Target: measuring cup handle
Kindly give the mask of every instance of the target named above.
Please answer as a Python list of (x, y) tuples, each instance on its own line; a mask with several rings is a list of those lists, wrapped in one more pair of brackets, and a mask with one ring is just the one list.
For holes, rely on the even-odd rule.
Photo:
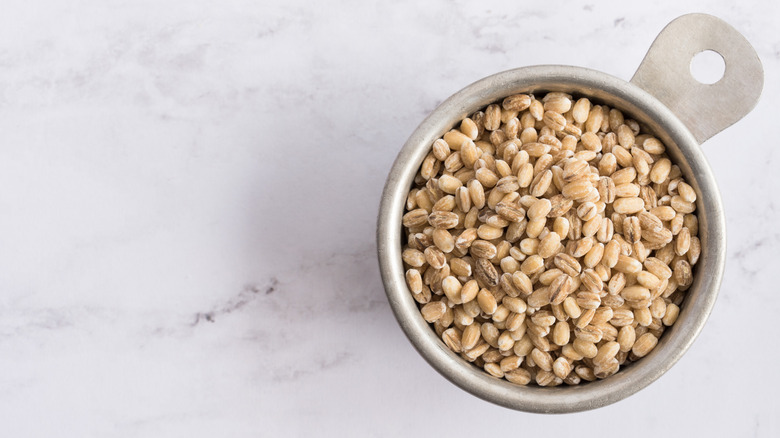
[[(668, 24), (657, 37), (631, 80), (636, 85), (653, 95), (670, 109), (688, 128), (700, 144), (734, 123), (750, 112), (757, 103), (763, 87), (764, 74), (761, 62), (753, 47), (737, 30), (718, 18), (704, 14), (689, 14), (680, 17)], [(707, 50), (714, 51), (721, 55), (725, 63), (724, 76), (715, 84), (702, 84), (691, 76), (690, 64), (694, 55)]]

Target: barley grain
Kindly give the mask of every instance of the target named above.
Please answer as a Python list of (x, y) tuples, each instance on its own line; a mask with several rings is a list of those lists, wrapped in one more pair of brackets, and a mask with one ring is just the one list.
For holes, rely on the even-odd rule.
[(649, 353), (657, 344), (658, 340), (653, 334), (649, 333), (645, 333), (637, 338), (631, 350), (634, 355), (638, 357), (643, 357)]
[(444, 314), (448, 307), (441, 301), (435, 301), (424, 305), (421, 310), (422, 315), (425, 320), (430, 323), (434, 322), (441, 318)]

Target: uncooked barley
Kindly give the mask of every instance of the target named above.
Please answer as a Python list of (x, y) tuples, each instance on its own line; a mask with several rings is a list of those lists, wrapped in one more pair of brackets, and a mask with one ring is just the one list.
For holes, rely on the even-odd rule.
[(663, 143), (618, 109), (592, 103), (590, 99), (557, 92), (542, 96), (515, 94), (470, 115), (432, 144), (406, 200), (402, 224), (407, 234), (402, 255), (406, 283), (421, 312), (448, 348), (493, 376), (521, 385), (535, 384), (541, 386), (574, 385), (608, 377), (652, 352), (666, 328), (677, 321), (684, 295), (694, 280), (694, 267), (701, 254), (696, 191), (668, 156)]

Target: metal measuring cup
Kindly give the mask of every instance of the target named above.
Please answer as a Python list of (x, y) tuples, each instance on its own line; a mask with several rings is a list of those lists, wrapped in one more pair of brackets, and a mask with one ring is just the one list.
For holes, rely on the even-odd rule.
[[(650, 384), (672, 367), (689, 348), (702, 329), (715, 303), (724, 270), (726, 255), (725, 215), (717, 186), (700, 144), (745, 116), (756, 105), (763, 86), (763, 70), (756, 52), (742, 35), (722, 20), (705, 14), (688, 14), (673, 20), (658, 36), (630, 82), (596, 71), (578, 67), (553, 65), (518, 68), (493, 75), (473, 83), (447, 99), (426, 118), (412, 134), (400, 152), (390, 171), (383, 193), (378, 218), (377, 240), (380, 269), (388, 300), (399, 324), (418, 352), (442, 375), (461, 388), (485, 400), (513, 409), (532, 412), (561, 413), (595, 409), (626, 398)], [(465, 117), (491, 103), (517, 93), (543, 93), (550, 91), (563, 91), (620, 109), (665, 143), (668, 153), (696, 192), (701, 256), (695, 268), (693, 285), (688, 290), (676, 323), (666, 331), (650, 354), (606, 379), (569, 387), (520, 386), (491, 376), (467, 362), (451, 351), (424, 320), (405, 282), (401, 251), (402, 244), (401, 223), (406, 197), (416, 173), (434, 141)], [(725, 61), (724, 77), (712, 85), (701, 84), (691, 76), (689, 68), (692, 57), (705, 49), (719, 53)]]

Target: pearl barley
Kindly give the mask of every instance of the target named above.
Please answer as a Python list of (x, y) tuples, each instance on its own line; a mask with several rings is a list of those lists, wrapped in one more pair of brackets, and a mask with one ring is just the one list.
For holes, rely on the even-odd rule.
[(685, 292), (693, 281), (693, 268), (701, 253), (696, 210), (698, 195), (666, 153), (666, 146), (619, 110), (559, 91), (540, 96), (515, 94), (470, 115), (432, 144), (407, 198), (402, 224), (407, 234), (403, 254), (406, 281), (422, 315), (449, 349), (493, 376), (521, 385), (534, 383), (540, 386), (572, 385), (608, 377), (652, 352), (666, 328), (676, 322)]

